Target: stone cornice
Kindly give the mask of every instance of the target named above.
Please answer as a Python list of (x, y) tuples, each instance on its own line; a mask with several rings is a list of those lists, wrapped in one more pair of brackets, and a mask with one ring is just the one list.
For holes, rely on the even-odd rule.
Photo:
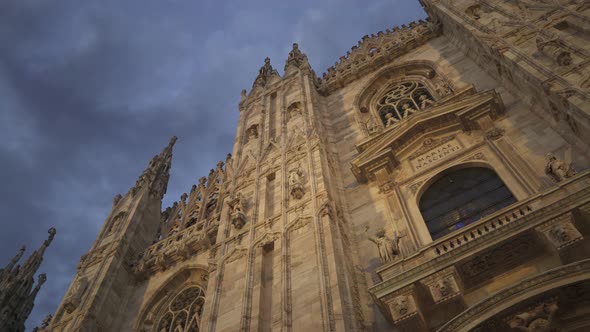
[(421, 21), (409, 23), (409, 26), (396, 27), (391, 30), (381, 31), (370, 36), (366, 35), (359, 41), (357, 46), (355, 46), (337, 61), (334, 66), (328, 68), (326, 73), (319, 79), (317, 88), (320, 93), (324, 95), (328, 95), (335, 90), (375, 69), (384, 64), (390, 62), (440, 34), (440, 26), (430, 21)]

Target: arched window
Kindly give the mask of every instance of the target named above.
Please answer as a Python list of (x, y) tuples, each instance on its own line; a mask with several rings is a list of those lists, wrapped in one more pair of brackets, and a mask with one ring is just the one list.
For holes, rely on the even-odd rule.
[(474, 167), (452, 171), (444, 175), (433, 183), (424, 193), (421, 197), (419, 207), (433, 240), (437, 239), (453, 231), (478, 220), (483, 217), (516, 202), (512, 194), (493, 170), (479, 167)]
[(200, 321), (203, 310), (204, 302), (204, 292), (200, 287), (192, 286), (183, 290), (178, 294), (165, 306), (156, 323), (154, 331), (159, 332), (200, 332)]
[(424, 110), (434, 104), (434, 99), (432, 95), (423, 83), (419, 82), (402, 82), (394, 85), (388, 89), (379, 99), (376, 104), (376, 110), (383, 123), (386, 127), (394, 126), (410, 116), (414, 113)]

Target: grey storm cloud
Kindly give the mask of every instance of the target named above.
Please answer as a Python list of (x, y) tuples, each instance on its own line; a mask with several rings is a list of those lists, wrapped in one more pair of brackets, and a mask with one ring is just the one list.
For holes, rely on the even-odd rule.
[(5, 264), (24, 243), (30, 253), (40, 245), (50, 225), (57, 227), (58, 232), (39, 272), (47, 272), (48, 280), (38, 296), (34, 310), (27, 323), (28, 330), (38, 325), (46, 314), (54, 312), (75, 272), (79, 257), (88, 250), (110, 209), (113, 195), (127, 191), (153, 155), (159, 152), (173, 135), (177, 135), (171, 178), (164, 205), (169, 205), (228, 153), (232, 150), (235, 129), (239, 115), (237, 108), (240, 90), (250, 88), (264, 57), (269, 56), (274, 67), (281, 71), (292, 43), (297, 41), (319, 76), (364, 35), (426, 17), (417, 0), (268, 1), (110, 0), (2, 0), (0, 4), (0, 165), (2, 225), (0, 233), (0, 264)]

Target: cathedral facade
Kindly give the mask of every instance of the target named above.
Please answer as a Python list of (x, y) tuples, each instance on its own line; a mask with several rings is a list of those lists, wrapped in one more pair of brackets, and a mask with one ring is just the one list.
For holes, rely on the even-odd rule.
[(590, 2), (583, 0), (421, 0), (429, 19), (366, 36), (320, 78), (311, 68), (306, 55), (294, 43), (281, 77), (267, 58), (249, 92), (243, 91), (239, 109), (240, 115), (233, 152), (170, 207), (160, 206), (167, 187), (175, 137), (161, 153), (155, 156), (129, 192), (115, 197), (112, 210), (90, 250), (81, 258), (76, 275), (51, 321), (46, 321), (40, 331), (428, 331), (586, 331), (590, 330), (590, 55)]

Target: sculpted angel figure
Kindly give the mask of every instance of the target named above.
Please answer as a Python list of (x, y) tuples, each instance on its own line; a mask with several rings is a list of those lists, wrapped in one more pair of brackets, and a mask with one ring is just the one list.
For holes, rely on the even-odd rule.
[[(405, 236), (405, 234), (399, 235), (397, 231), (394, 231), (392, 240), (385, 235), (385, 230), (380, 228), (375, 234), (375, 236), (368, 236), (368, 239), (373, 242), (377, 245), (381, 261), (384, 264), (389, 262), (393, 260), (400, 254), (399, 247), (399, 242), (401, 238)], [(365, 230), (365, 234), (369, 230), (368, 226)]]

